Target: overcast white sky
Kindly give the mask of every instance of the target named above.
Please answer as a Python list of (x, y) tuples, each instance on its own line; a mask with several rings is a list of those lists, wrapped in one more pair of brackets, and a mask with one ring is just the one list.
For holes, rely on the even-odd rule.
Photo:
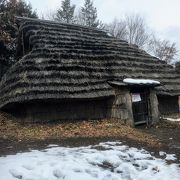
[[(164, 38), (177, 43), (178, 50), (180, 51), (180, 0), (94, 0), (95, 7), (97, 7), (99, 19), (107, 23), (113, 21), (114, 18), (122, 18), (126, 14), (137, 13), (141, 15), (145, 18), (148, 25), (152, 30), (156, 32), (159, 37)], [(32, 5), (33, 9), (36, 9), (39, 15), (46, 14), (50, 11), (54, 11), (61, 6), (61, 0), (28, 0)], [(77, 8), (83, 5), (84, 0), (71, 0), (72, 4), (75, 4)]]

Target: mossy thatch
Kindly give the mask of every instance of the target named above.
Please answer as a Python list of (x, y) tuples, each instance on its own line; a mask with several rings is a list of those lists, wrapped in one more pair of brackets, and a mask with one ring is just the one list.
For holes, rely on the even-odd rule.
[(150, 55), (134, 46), (129, 45), (126, 41), (119, 40), (112, 37), (108, 36), (106, 32), (99, 30), (76, 25), (65, 24), (61, 24), (49, 21), (24, 18), (17, 18), (19, 26), (18, 48), (17, 49), (18, 55), (20, 60), (9, 70), (3, 78), (0, 84), (0, 107), (3, 107), (14, 102), (21, 102), (41, 99), (45, 100), (52, 99), (66, 99), (99, 98), (111, 96), (115, 94), (114, 89), (110, 86), (109, 81), (115, 81), (123, 84), (122, 82), (124, 78), (139, 78), (158, 80), (162, 85), (156, 88), (158, 94), (175, 95), (180, 94), (180, 74), (175, 73), (174, 68), (162, 61)]

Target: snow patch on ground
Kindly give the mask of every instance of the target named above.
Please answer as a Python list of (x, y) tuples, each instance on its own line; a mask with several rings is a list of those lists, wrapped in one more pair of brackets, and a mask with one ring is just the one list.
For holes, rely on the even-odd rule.
[(153, 80), (149, 79), (137, 79), (127, 78), (123, 80), (124, 83), (133, 84), (160, 84), (160, 82), (158, 81)]
[(165, 157), (165, 160), (172, 161), (178, 160), (177, 159), (176, 157), (175, 154), (166, 154), (166, 152), (161, 151), (160, 150), (159, 155)]
[(57, 147), (59, 146), (55, 144), (51, 144), (46, 147), (50, 148), (53, 147)]
[(59, 179), (70, 180), (130, 180), (138, 180), (149, 179), (158, 180), (163, 178), (163, 180), (170, 180), (168, 179), (179, 180), (180, 178), (180, 168), (178, 164), (167, 164), (166, 160), (174, 160), (176, 159), (175, 155), (169, 155), (164, 152), (160, 152), (160, 155), (164, 155), (162, 159), (156, 158), (146, 151), (124, 145), (120, 142), (107, 142), (92, 146), (71, 148), (63, 147), (55, 147), (52, 145), (46, 149), (42, 151), (34, 150), (30, 152), (23, 153), (19, 153), (15, 155), (9, 155), (5, 157), (0, 157), (0, 180), (16, 180), (20, 179), (27, 180), (55, 180)]
[(180, 118), (176, 119), (172, 118), (165, 118), (165, 120), (176, 122), (180, 122)]
[(160, 156), (165, 156), (167, 154), (165, 152), (161, 151), (159, 153)]
[(164, 159), (171, 161), (169, 160), (173, 161), (177, 159), (175, 155), (173, 154), (166, 154), (166, 158)]

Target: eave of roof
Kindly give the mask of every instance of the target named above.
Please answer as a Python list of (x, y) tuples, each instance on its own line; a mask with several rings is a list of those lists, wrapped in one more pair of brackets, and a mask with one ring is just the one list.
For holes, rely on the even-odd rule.
[(49, 99), (54, 98), (61, 99), (66, 98), (66, 99), (106, 97), (114, 93), (113, 89), (107, 82), (111, 80), (117, 84), (124, 86), (121, 82), (124, 78), (136, 78), (153, 79), (161, 82), (162, 86), (156, 87), (158, 92), (173, 94), (178, 94), (180, 91), (180, 75), (175, 73), (174, 68), (159, 60), (153, 57), (134, 46), (130, 46), (127, 42), (110, 37), (104, 32), (97, 29), (84, 27), (78, 25), (60, 24), (55, 22), (25, 18), (19, 18), (20, 23), (19, 36), (19, 44), (29, 48), (25, 50), (26, 55), (21, 58), (8, 72), (1, 81), (0, 88), (0, 105), (2, 108), (5, 104), (13, 102), (22, 102), (30, 100), (43, 99)]

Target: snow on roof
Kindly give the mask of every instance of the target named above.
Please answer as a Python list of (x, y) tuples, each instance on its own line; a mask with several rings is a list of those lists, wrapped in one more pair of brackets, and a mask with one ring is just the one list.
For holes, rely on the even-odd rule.
[(138, 79), (126, 78), (122, 81), (125, 83), (130, 84), (157, 84), (157, 85), (161, 83), (158, 81), (153, 80), (149, 79)]
[(107, 35), (111, 37), (113, 37), (111, 33), (107, 32)]

